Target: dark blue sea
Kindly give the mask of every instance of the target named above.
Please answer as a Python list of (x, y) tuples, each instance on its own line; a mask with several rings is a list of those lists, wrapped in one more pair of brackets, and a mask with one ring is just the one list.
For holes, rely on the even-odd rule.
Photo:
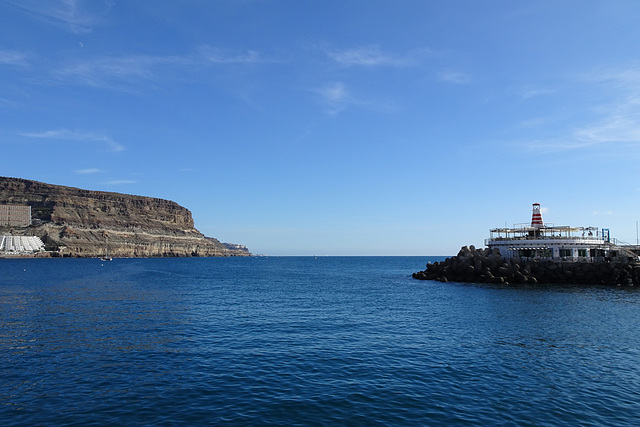
[(95, 259), (44, 259), (0, 260), (0, 425), (318, 425), (373, 426), (434, 425), (628, 426), (640, 424), (640, 290), (586, 287), (511, 287), (412, 280), (411, 273), (424, 269), (429, 257), (253, 257), (247, 258), (122, 259), (105, 262)]

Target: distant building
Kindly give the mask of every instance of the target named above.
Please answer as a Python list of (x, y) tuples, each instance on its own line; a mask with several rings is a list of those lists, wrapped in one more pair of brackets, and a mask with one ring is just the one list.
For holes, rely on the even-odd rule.
[(0, 226), (28, 227), (31, 223), (31, 206), (19, 205), (0, 205)]
[(227, 248), (231, 250), (237, 250), (248, 251), (248, 249), (246, 245), (237, 244), (229, 243), (223, 243), (223, 245)]
[(44, 244), (40, 238), (36, 236), (20, 236), (4, 235), (0, 237), (0, 254), (26, 254), (44, 251)]

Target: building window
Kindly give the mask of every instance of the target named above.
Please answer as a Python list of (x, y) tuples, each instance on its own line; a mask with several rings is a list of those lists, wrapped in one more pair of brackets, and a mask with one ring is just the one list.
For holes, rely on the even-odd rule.
[(559, 256), (562, 257), (571, 257), (572, 255), (572, 249), (560, 249), (559, 252)]
[(534, 255), (534, 251), (530, 249), (520, 249), (518, 252), (519, 257), (533, 257)]
[(551, 258), (552, 257), (552, 253), (551, 249), (545, 248), (546, 249), (541, 249), (537, 251), (539, 257), (547, 258)]
[(586, 257), (587, 255), (587, 249), (578, 249), (578, 256), (581, 257)]

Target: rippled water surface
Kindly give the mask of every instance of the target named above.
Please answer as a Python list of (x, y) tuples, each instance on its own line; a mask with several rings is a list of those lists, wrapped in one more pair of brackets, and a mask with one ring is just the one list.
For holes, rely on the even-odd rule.
[(92, 259), (52, 259), (0, 260), (0, 420), (3, 425), (113, 424), (374, 425), (637, 425), (640, 418), (640, 291), (620, 289), (564, 287), (516, 288), (412, 280), (411, 273), (423, 269), (428, 257), (272, 257), (266, 258), (118, 259), (107, 263)]

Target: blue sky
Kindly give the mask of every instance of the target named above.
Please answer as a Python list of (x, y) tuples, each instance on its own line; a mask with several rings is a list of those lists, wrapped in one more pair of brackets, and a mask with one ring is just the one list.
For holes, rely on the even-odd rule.
[(191, 209), (198, 230), (221, 241), (246, 244), (252, 252), (274, 255), (452, 255), (465, 244), (482, 246), (490, 228), (530, 221), (532, 202), (542, 203), (544, 220), (560, 225), (609, 227), (613, 237), (635, 244), (637, 222), (640, 218), (640, 1), (385, 1), (379, 0), (323, 1), (279, 0), (155, 1), (0, 0), (0, 174), (69, 186), (166, 198)]

